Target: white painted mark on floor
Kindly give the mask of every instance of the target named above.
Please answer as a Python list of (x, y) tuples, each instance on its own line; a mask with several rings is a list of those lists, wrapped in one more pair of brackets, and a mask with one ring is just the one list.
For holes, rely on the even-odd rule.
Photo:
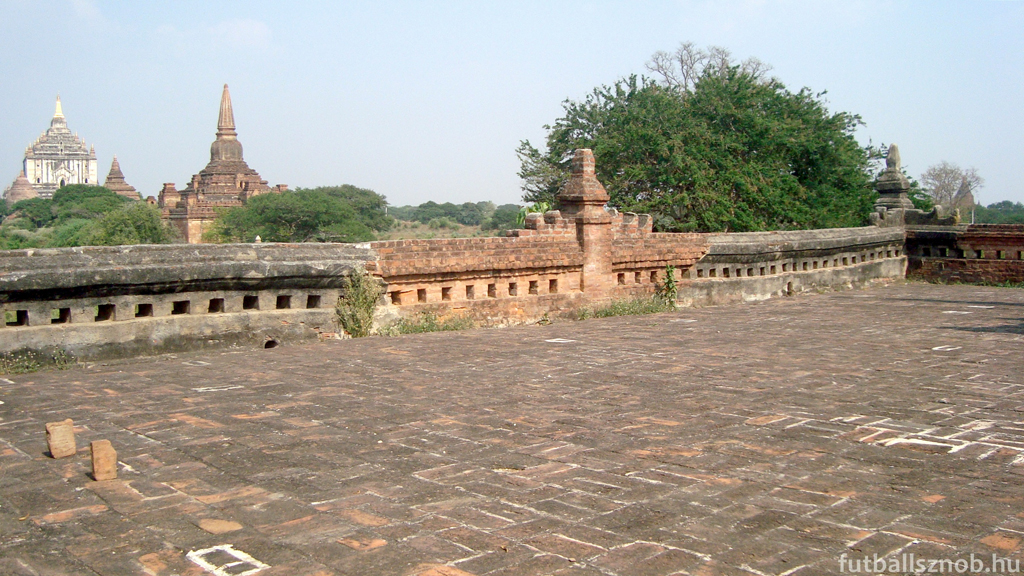
[(214, 392), (245, 388), (240, 385), (228, 385), (230, 386), (210, 387), (205, 387), (193, 388), (190, 390), (197, 392)]
[(15, 382), (9, 379), (4, 378), (0, 378), (0, 382), (8, 384), (15, 384)]
[(991, 309), (995, 308), (995, 306), (987, 305), (969, 305), (966, 307), (971, 308), (987, 309)]
[(952, 351), (957, 350), (963, 348), (960, 346), (945, 345), (941, 346), (937, 346), (932, 348), (933, 351)]
[(576, 340), (567, 339), (559, 338), (555, 338), (553, 339), (549, 339), (545, 340), (545, 342), (552, 343), (569, 343), (576, 342)]
[(672, 319), (674, 320), (670, 320), (670, 322), (674, 322), (691, 323), (697, 322), (697, 320), (695, 319)]
[(948, 444), (925, 440), (914, 438), (891, 438), (879, 442), (879, 444), (888, 447), (896, 445), (905, 444), (936, 448), (949, 450), (953, 448), (953, 445)]
[(946, 314), (959, 314), (961, 315), (966, 314), (970, 314), (973, 312), (967, 311), (962, 311), (952, 310), (950, 311), (944, 311), (941, 313)]
[(186, 558), (216, 576), (249, 576), (270, 567), (270, 566), (259, 561), (244, 552), (233, 549), (232, 545), (220, 545), (209, 548), (187, 552)]
[(197, 360), (193, 360), (191, 361), (186, 361), (181, 363), (188, 366), (206, 366), (211, 364), (208, 362)]

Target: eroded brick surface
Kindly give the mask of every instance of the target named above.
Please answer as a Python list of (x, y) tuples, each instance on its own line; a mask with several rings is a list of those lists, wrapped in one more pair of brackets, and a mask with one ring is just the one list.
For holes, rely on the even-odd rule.
[[(910, 284), (655, 315), (382, 339), (348, 340), (317, 345), (158, 359), (18, 376), (0, 384), (0, 574), (205, 574), (192, 557), (216, 566), (237, 562), (234, 571), (267, 565), (258, 574), (320, 575), (514, 575), (837, 574), (840, 554), (959, 558), (971, 554), (1020, 558), (1024, 549), (1024, 386), (1021, 357), (1024, 293), (1010, 289)], [(87, 451), (59, 461), (47, 457), (42, 423), (74, 418), (81, 440), (111, 439), (121, 463), (117, 480), (92, 482)]]
[(77, 450), (74, 433), (74, 427), (72, 419), (66, 419), (59, 422), (49, 422), (45, 424), (46, 441), (51, 457), (57, 459), (75, 455)]

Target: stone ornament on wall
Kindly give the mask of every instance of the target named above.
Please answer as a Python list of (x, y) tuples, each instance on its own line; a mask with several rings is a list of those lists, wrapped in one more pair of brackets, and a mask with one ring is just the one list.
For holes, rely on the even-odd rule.
[(910, 182), (902, 171), (900, 154), (897, 144), (891, 144), (886, 157), (886, 169), (878, 179), (875, 186), (879, 196), (875, 204), (875, 211), (870, 214), (870, 220), (873, 225), (885, 227), (898, 227), (906, 225), (956, 225), (960, 222), (959, 211), (949, 212), (946, 208), (938, 205), (928, 212), (914, 208), (913, 202), (909, 199)]

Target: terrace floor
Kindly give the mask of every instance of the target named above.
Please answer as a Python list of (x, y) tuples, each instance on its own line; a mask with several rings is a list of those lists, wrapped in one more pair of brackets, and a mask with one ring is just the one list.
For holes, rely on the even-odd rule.
[[(1024, 290), (911, 283), (661, 314), (509, 328), (331, 342), (316, 345), (147, 359), (0, 379), (0, 573), (20, 575), (286, 575), (515, 576), (840, 574), (840, 558), (982, 559), (995, 574), (992, 557), (1022, 559), (1024, 551)], [(44, 423), (67, 418), (76, 421), (79, 455), (57, 460), (47, 457)], [(119, 479), (91, 481), (88, 442), (108, 438), (119, 454)]]

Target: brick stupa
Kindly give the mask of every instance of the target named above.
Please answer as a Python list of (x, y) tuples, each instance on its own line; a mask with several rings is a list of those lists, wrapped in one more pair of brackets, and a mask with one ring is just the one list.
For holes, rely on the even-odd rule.
[(223, 88), (218, 121), (216, 138), (211, 147), (211, 160), (203, 170), (193, 176), (185, 190), (177, 191), (173, 183), (166, 183), (159, 196), (159, 204), (163, 211), (163, 216), (178, 228), (188, 243), (200, 243), (204, 232), (217, 216), (217, 208), (242, 206), (250, 197), (271, 192), (281, 192), (287, 189), (287, 185), (268, 186), (258, 173), (247, 165), (243, 158), (243, 150), (236, 131), (231, 99), (227, 84)]
[(9, 206), (13, 206), (13, 204), (19, 201), (39, 197), (39, 194), (26, 177), (24, 172), (20, 172), (15, 180), (9, 188), (5, 191), (4, 198)]
[(115, 155), (109, 172), (104, 183), (105, 187), (118, 194), (136, 200), (141, 199), (138, 191), (132, 186), (126, 182), (124, 175), (121, 170), (117, 157)]

